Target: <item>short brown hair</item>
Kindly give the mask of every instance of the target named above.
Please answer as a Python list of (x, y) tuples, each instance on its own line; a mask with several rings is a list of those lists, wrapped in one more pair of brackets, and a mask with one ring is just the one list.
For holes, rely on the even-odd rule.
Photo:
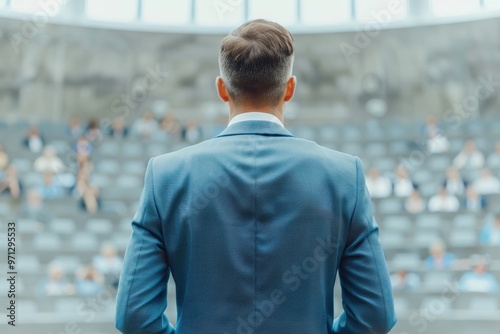
[(286, 84), (291, 75), (293, 65), (294, 45), (293, 37), (289, 31), (277, 23), (265, 20), (257, 19), (246, 23), (236, 29), (223, 39), (220, 49), (219, 64), (221, 74), (229, 94), (237, 103), (251, 101), (255, 103), (276, 105), (284, 92)]

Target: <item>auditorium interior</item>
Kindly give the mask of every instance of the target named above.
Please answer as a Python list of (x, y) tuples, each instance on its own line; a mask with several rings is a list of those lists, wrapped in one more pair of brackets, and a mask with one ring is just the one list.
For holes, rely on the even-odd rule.
[[(318, 0), (185, 0), (0, 0), (0, 201), (1, 293), (0, 328), (1, 333), (70, 333), (97, 334), (118, 333), (114, 326), (116, 287), (149, 158), (213, 138), (225, 128), (228, 119), (227, 110), (216, 94), (215, 79), (219, 74), (217, 58), (221, 39), (242, 22), (261, 17), (278, 21), (293, 32), (296, 45), (294, 69), (298, 84), (294, 98), (285, 108), (285, 126), (294, 135), (361, 158), (391, 277), (398, 322), (391, 334), (429, 333), (482, 334), (498, 333), (500, 326), (500, 76), (500, 0), (342, 0), (338, 1)], [(6, 294), (8, 290), (7, 222), (16, 222), (16, 327), (9, 326)], [(175, 325), (175, 282), (169, 280), (167, 316)], [(332, 297), (336, 316), (343, 310), (339, 285)]]

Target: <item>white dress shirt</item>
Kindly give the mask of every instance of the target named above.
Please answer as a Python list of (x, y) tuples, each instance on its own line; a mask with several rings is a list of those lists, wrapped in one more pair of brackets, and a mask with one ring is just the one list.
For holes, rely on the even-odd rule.
[(230, 121), (228, 125), (229, 126), (230, 126), (236, 123), (246, 121), (266, 121), (273, 122), (282, 126), (284, 126), (280, 119), (274, 115), (268, 113), (262, 112), (244, 112), (233, 117)]

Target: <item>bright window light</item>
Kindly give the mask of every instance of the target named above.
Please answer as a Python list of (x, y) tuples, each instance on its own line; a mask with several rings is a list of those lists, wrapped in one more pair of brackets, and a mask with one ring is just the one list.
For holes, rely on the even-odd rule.
[(196, 3), (195, 19), (197, 24), (203, 25), (220, 26), (224, 26), (229, 25), (234, 26), (244, 21), (245, 0), (197, 0)]
[(15, 11), (27, 13), (35, 13), (43, 10), (40, 6), (40, 1), (38, 0), (11, 0), (10, 4), (10, 8)]
[(302, 0), (301, 5), (301, 23), (309, 25), (331, 25), (351, 21), (351, 0), (342, 0), (338, 1), (326, 0)]
[(121, 22), (134, 21), (137, 16), (137, 11), (138, 7), (137, 0), (87, 0), (86, 6), (86, 10), (87, 16), (91, 19), (95, 20), (108, 21), (116, 21)]
[[(296, 0), (275, 0), (271, 1), (267, 0), (249, 0), (249, 19), (257, 19), (259, 18), (266, 19), (277, 22), (283, 25), (294, 24), (297, 22), (297, 4)], [(226, 1), (229, 2), (235, 2), (234, 1)]]
[(142, 21), (146, 23), (161, 24), (169, 25), (172, 24), (188, 24), (191, 20), (191, 8), (192, 1), (182, 0), (184, 1), (174, 0), (142, 0)]
[(6, 3), (6, 0), (0, 0), (0, 8), (4, 7)]
[(500, 10), (500, 0), (484, 0), (484, 8), (490, 10)]
[(477, 12), (481, 9), (481, 5), (480, 0), (431, 0), (431, 9), (435, 16), (443, 17), (450, 16), (468, 15)]
[(408, 4), (407, 0), (356, 0), (356, 19), (360, 21), (374, 21), (384, 23), (405, 19), (407, 16), (408, 8)]

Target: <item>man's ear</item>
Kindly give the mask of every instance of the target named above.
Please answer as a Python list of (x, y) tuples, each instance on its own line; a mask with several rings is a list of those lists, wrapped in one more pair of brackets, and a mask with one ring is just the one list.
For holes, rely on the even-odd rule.
[(227, 91), (227, 89), (223, 80), (219, 75), (216, 79), (216, 85), (219, 98), (224, 102), (228, 102), (229, 100), (229, 95)]
[(284, 100), (285, 102), (289, 102), (293, 97), (295, 92), (296, 86), (296, 78), (295, 76), (291, 76), (286, 85)]

